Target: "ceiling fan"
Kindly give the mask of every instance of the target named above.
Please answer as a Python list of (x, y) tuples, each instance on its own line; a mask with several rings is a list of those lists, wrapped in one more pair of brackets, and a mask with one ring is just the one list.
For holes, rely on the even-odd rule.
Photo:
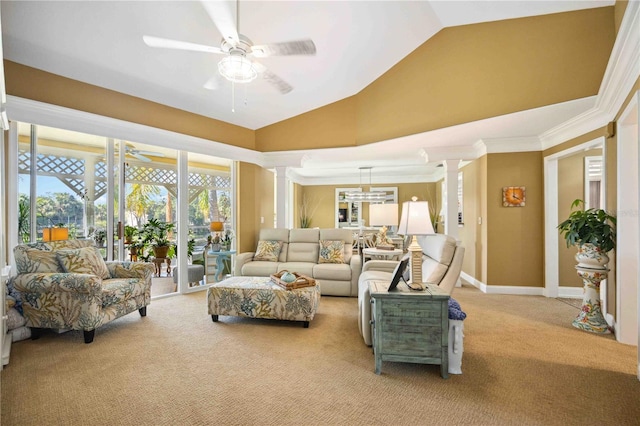
[[(314, 42), (310, 39), (305, 39), (269, 44), (255, 44), (247, 37), (239, 32), (239, 15), (238, 2), (236, 2), (236, 22), (234, 22), (232, 11), (228, 7), (228, 2), (216, 1), (202, 1), (203, 6), (223, 37), (220, 47), (198, 44), (146, 35), (143, 36), (143, 40), (149, 47), (166, 48), (220, 54), (225, 56), (218, 64), (219, 74), (233, 83), (248, 83), (254, 80), (258, 73), (262, 74), (264, 79), (275, 87), (280, 93), (285, 94), (293, 90), (292, 86), (270, 71), (266, 67), (251, 59), (270, 56), (313, 55), (317, 52)], [(218, 85), (217, 80), (218, 76), (216, 74), (203, 85), (208, 89), (216, 89)]]
[(145, 155), (148, 155), (158, 157), (165, 157), (165, 154), (160, 152), (154, 151), (150, 151), (140, 150), (136, 149), (134, 145), (127, 143), (125, 146), (125, 155), (128, 156), (133, 157), (141, 161), (146, 162), (151, 162), (152, 160)]

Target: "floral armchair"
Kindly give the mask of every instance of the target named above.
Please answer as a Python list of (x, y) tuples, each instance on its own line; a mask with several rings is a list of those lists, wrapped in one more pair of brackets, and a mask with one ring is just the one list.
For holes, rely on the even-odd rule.
[(96, 328), (117, 318), (137, 310), (142, 317), (146, 316), (146, 307), (150, 302), (151, 278), (155, 268), (152, 263), (112, 262), (105, 262), (91, 240), (66, 240), (43, 243), (20, 244), (13, 249), (18, 274), (12, 277), (9, 284), (21, 296), (23, 313), (28, 327), (32, 327), (32, 338), (37, 338), (41, 328), (83, 330), (85, 343), (92, 343)]

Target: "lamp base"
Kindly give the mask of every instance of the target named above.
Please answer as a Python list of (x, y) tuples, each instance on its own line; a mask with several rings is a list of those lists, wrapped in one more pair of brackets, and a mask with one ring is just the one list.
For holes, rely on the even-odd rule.
[(424, 289), (424, 288), (421, 283), (416, 283), (408, 282), (407, 285), (410, 290), (419, 291), (423, 291)]
[(410, 265), (411, 269), (410, 278), (410, 283), (406, 283), (410, 289), (420, 291), (424, 289), (424, 287), (422, 284), (422, 249), (418, 243), (415, 234), (408, 249), (410, 256)]

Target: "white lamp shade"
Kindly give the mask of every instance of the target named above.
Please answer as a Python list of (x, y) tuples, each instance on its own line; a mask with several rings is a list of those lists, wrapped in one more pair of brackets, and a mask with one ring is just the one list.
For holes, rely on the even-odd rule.
[(408, 201), (403, 203), (402, 213), (399, 226), (397, 233), (403, 235), (422, 235), (435, 234), (430, 218), (428, 202), (426, 201)]
[(388, 204), (370, 204), (369, 209), (369, 222), (371, 226), (397, 226), (398, 222), (398, 204), (394, 203), (390, 203)]

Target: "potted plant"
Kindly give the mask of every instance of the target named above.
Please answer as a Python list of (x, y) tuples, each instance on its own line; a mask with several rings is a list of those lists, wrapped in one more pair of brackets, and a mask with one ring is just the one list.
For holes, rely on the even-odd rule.
[[(568, 218), (558, 225), (559, 233), (564, 236), (567, 246), (577, 246), (579, 252), (576, 256), (576, 260), (585, 267), (599, 267), (608, 263), (608, 258), (607, 253), (615, 248), (616, 242), (616, 234), (615, 230), (616, 218), (605, 211), (601, 209), (592, 209), (584, 210), (584, 201), (577, 199), (571, 205), (572, 211)], [(582, 208), (574, 210), (573, 209), (582, 205)]]
[(150, 245), (156, 258), (166, 258), (170, 245), (169, 236), (169, 232), (174, 229), (174, 224), (159, 220), (154, 218), (149, 220), (148, 222), (144, 224), (140, 233), (144, 243)]
[(225, 251), (229, 251), (230, 249), (233, 238), (233, 232), (229, 229), (227, 229), (220, 237), (220, 242), (221, 248)]
[(102, 228), (97, 228), (92, 231), (91, 235), (94, 240), (97, 247), (103, 247), (105, 243), (106, 237), (106, 230)]
[(580, 313), (573, 323), (574, 327), (587, 331), (598, 333), (606, 333), (611, 332), (601, 310), (599, 290), (600, 282), (607, 277), (608, 270), (606, 266), (609, 261), (607, 253), (616, 247), (616, 218), (601, 209), (584, 209), (584, 202), (577, 198), (571, 205), (572, 211), (568, 218), (558, 225), (559, 233), (563, 235), (568, 247), (575, 246), (579, 249), (575, 257), (578, 263), (576, 267), (578, 275), (583, 279), (584, 286), (583, 301)]
[(142, 250), (144, 249), (145, 245), (143, 241), (139, 239), (134, 241), (133, 241), (129, 244), (128, 248), (130, 253), (130, 257), (131, 261), (137, 261), (139, 255), (142, 255)]
[(138, 231), (137, 227), (126, 225), (124, 227), (124, 240), (125, 244), (131, 244)]

